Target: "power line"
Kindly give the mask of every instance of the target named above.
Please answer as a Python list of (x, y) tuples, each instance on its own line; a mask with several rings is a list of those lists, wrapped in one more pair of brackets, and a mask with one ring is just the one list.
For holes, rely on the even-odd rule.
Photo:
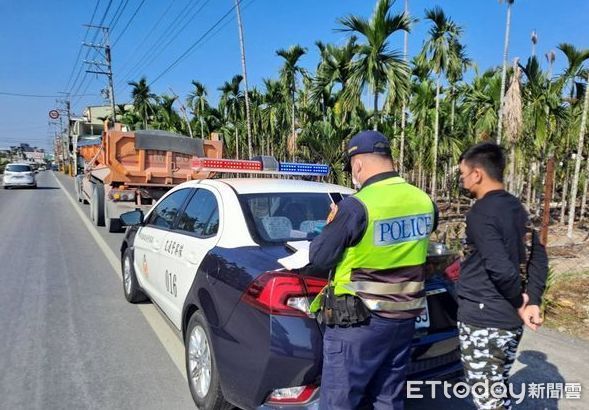
[(218, 26), (232, 13), (236, 6), (234, 5), (220, 18), (197, 40), (182, 54), (149, 84), (149, 86), (153, 85), (156, 82), (178, 64), (182, 60), (205, 39), (208, 34), (210, 33)]
[(145, 0), (142, 0), (131, 17), (122, 31), (117, 38), (113, 43), (113, 47), (117, 44), (120, 39), (124, 34), (145, 2)]
[(196, 6), (200, 0), (193, 2), (192, 0), (188, 0), (182, 9), (170, 22), (163, 32), (151, 46), (135, 64), (131, 69), (127, 70), (121, 78), (131, 77), (131, 75), (139, 66), (145, 65), (144, 62), (148, 60), (150, 56), (157, 54), (158, 55), (162, 53), (161, 46), (165, 41), (168, 36), (172, 34), (174, 28), (178, 26), (179, 22), (186, 18), (189, 14)]
[(124, 0), (119, 3), (119, 6), (115, 12), (112, 19), (111, 20), (108, 25), (110, 28), (112, 32), (118, 23), (119, 20), (122, 15), (128, 4), (129, 0)]
[[(6, 92), (0, 91), (0, 95), (10, 96), (15, 97), (19, 97), (40, 98), (59, 98), (64, 96), (62, 95), (46, 95), (32, 94), (20, 93)], [(80, 96), (91, 96), (96, 94), (75, 94), (70, 96), (82, 97)]]
[[(84, 70), (84, 66), (85, 65), (81, 64), (80, 69), (72, 86), (70, 90), (71, 95), (72, 94), (77, 94), (80, 88), (80, 85), (78, 88), (75, 93), (71, 93), (71, 90), (73, 90), (80, 76)], [(105, 20), (112, 4), (113, 0), (109, 0), (109, 2), (98, 26), (103, 26)], [(98, 31), (96, 31), (92, 39), (91, 43), (95, 42), (98, 36)], [(84, 60), (88, 60), (89, 55), (92, 50), (88, 49), (84, 58)], [(92, 58), (96, 57), (96, 51), (95, 53)]]
[(145, 44), (148, 38), (149, 38), (157, 31), (155, 31), (164, 18), (171, 9), (173, 5), (176, 0), (171, 0), (168, 6), (164, 12), (160, 17), (156, 23), (148, 33), (143, 39), (139, 45), (135, 47), (130, 57), (129, 56), (129, 60), (132, 60), (138, 52)]
[(187, 27), (192, 21), (202, 10), (207, 4), (211, 0), (206, 0), (198, 10), (191, 16), (187, 20), (181, 27), (165, 44), (160, 52), (156, 54), (151, 52), (148, 57), (152, 57), (146, 61), (145, 66), (148, 66), (152, 64), (162, 52), (166, 50), (174, 41)]
[[(74, 73), (80, 58), (83, 47), (83, 44), (81, 44), (74, 62), (71, 72), (67, 81), (65, 89), (68, 89)], [(90, 25), (92, 24), (101, 0), (97, 0), (95, 7), (90, 20)], [(83, 42), (86, 41), (89, 31), (89, 27), (88, 27), (84, 36)]]

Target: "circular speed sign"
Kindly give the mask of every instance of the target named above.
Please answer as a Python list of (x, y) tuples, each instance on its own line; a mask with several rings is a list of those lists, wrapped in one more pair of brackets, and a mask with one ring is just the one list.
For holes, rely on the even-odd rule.
[(49, 111), (49, 117), (52, 119), (58, 119), (59, 117), (59, 112), (56, 110), (53, 110)]

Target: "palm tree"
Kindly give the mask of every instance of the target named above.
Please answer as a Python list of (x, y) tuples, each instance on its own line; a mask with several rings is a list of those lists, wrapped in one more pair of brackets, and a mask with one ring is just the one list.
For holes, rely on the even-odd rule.
[(515, 184), (516, 170), (516, 159), (515, 155), (516, 149), (516, 145), (521, 134), (523, 124), (522, 113), (522, 102), (520, 84), (521, 69), (519, 67), (517, 58), (516, 58), (510, 84), (505, 96), (504, 116), (503, 120), (505, 128), (505, 136), (510, 148), (510, 153), (509, 157), (510, 165), (508, 188), (513, 194), (516, 194)]
[(499, 144), (501, 141), (502, 126), (503, 108), (504, 95), (505, 91), (506, 79), (509, 42), (509, 37), (511, 22), (511, 12), (512, 6), (515, 0), (499, 0), (500, 4), (504, 1), (507, 3), (507, 11), (506, 26), (504, 42), (503, 64), (502, 69), (500, 103), (498, 119), (497, 132), (497, 143)]
[(280, 77), (285, 89), (291, 101), (291, 137), (292, 141), (291, 148), (291, 156), (294, 156), (296, 149), (296, 134), (295, 125), (296, 121), (295, 106), (295, 98), (296, 92), (297, 74), (303, 72), (303, 69), (299, 66), (297, 64), (300, 58), (306, 53), (306, 49), (298, 45), (293, 45), (288, 50), (282, 49), (277, 50), (276, 54), (284, 59), (284, 64), (280, 71)]
[(436, 188), (437, 180), (437, 154), (439, 137), (440, 85), (440, 81), (442, 73), (446, 73), (452, 61), (458, 61), (463, 57), (456, 54), (463, 52), (463, 47), (459, 44), (459, 38), (462, 32), (462, 28), (445, 15), (444, 11), (440, 7), (436, 7), (426, 11), (426, 19), (431, 21), (433, 24), (429, 31), (429, 37), (425, 43), (420, 58), (429, 61), (432, 69), (436, 76), (436, 110), (434, 130), (433, 159), (433, 170), (431, 190), (434, 201), (436, 200), (437, 192)]
[(166, 131), (178, 133), (181, 132), (182, 126), (182, 122), (178, 113), (174, 110), (173, 105), (178, 97), (175, 96), (163, 95), (156, 99), (158, 103), (156, 107), (155, 124), (157, 129), (162, 129)]
[(230, 82), (225, 82), (223, 86), (218, 89), (222, 94), (219, 103), (219, 108), (227, 122), (226, 124), (234, 129), (235, 142), (235, 151), (236, 159), (240, 159), (239, 144), (239, 129), (238, 124), (242, 117), (243, 94), (240, 89), (240, 84), (243, 79), (242, 75), (235, 75)]
[(151, 111), (152, 115), (154, 113), (152, 105), (155, 98), (155, 94), (151, 92), (146, 80), (146, 77), (142, 77), (138, 82), (128, 82), (129, 85), (133, 87), (131, 94), (133, 101), (134, 109), (143, 122), (144, 129), (147, 129), (148, 117), (148, 111)]
[(464, 72), (469, 68), (473, 66), (473, 62), (466, 54), (465, 46), (457, 41), (453, 41), (450, 46), (454, 49), (450, 51), (450, 57), (446, 76), (450, 85), (451, 111), (450, 119), (451, 131), (454, 131), (456, 100), (456, 84), (463, 79)]
[[(321, 61), (318, 66), (316, 75), (313, 80), (310, 97), (312, 102), (320, 102), (323, 115), (325, 116), (329, 100), (333, 93), (333, 89), (337, 84), (341, 87), (333, 96), (333, 105), (339, 102), (347, 87), (351, 76), (350, 65), (358, 49), (357, 40), (356, 36), (351, 36), (343, 47), (337, 47), (331, 44), (324, 45), (322, 42), (315, 42), (321, 53)], [(358, 105), (361, 103), (359, 94), (357, 100)], [(344, 119), (348, 111), (344, 111)]]
[(349, 16), (338, 20), (344, 27), (341, 31), (349, 31), (357, 33), (363, 36), (366, 42), (359, 46), (357, 59), (351, 64), (351, 86), (347, 101), (353, 103), (367, 85), (374, 96), (374, 129), (378, 129), (379, 116), (378, 99), (380, 94), (386, 91), (396, 96), (395, 100), (401, 99), (408, 90), (409, 82), (408, 76), (409, 72), (408, 66), (398, 52), (389, 50), (388, 41), (391, 35), (399, 31), (410, 31), (411, 19), (404, 12), (391, 17), (390, 13), (394, 0), (378, 0), (370, 20), (355, 16)]
[(587, 82), (585, 83), (584, 100), (578, 143), (577, 150), (574, 173), (570, 198), (568, 226), (567, 231), (567, 237), (572, 240), (574, 217), (575, 217), (576, 201), (577, 189), (578, 191), (579, 176), (584, 144), (584, 137), (586, 130), (587, 115), (589, 107), (589, 69), (587, 72)]
[(191, 107), (193, 115), (199, 119), (201, 132), (201, 138), (204, 139), (205, 138), (204, 127), (204, 118), (206, 113), (208, 109), (207, 92), (206, 87), (202, 83), (193, 80), (192, 85), (194, 86), (194, 90), (188, 95), (187, 102), (188, 106)]
[(344, 122), (338, 122), (332, 110), (330, 108), (326, 119), (314, 122), (303, 129), (300, 139), (300, 146), (306, 146), (308, 153), (304, 159), (310, 162), (320, 162), (329, 165), (331, 169), (330, 176), (331, 182), (342, 184), (346, 179), (343, 167), (344, 152), (341, 148), (344, 140), (351, 136), (353, 132), (351, 127)]
[[(403, 100), (401, 111), (401, 137), (400, 141), (399, 164), (399, 171), (401, 175), (404, 173), (404, 158), (405, 136), (406, 118), (406, 114), (407, 96)], [(409, 32), (405, 30), (404, 34), (403, 59), (406, 64), (408, 61), (408, 38)], [(409, 0), (404, 0), (404, 13), (409, 16)]]
[(583, 65), (586, 60), (589, 59), (589, 49), (578, 49), (571, 44), (567, 43), (562, 43), (558, 45), (558, 49), (564, 53), (567, 59), (568, 65), (561, 77), (564, 82), (571, 82), (570, 96), (571, 102), (575, 96), (579, 96), (582, 95), (583, 86), (581, 88), (575, 79), (584, 77), (583, 72)]
[(283, 84), (277, 80), (265, 79), (263, 80), (266, 91), (262, 97), (262, 103), (261, 114), (264, 133), (267, 137), (266, 144), (266, 151), (268, 155), (276, 156), (281, 159), (286, 158), (287, 152), (284, 140), (281, 136), (288, 133), (289, 123), (288, 107), (285, 101), (283, 88)]

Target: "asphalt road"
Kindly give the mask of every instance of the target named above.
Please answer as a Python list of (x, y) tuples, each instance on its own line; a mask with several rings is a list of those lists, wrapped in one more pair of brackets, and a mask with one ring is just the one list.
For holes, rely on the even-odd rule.
[[(194, 409), (185, 380), (182, 343), (151, 304), (129, 305), (122, 295), (118, 257), (122, 234), (112, 234), (90, 225), (88, 215), (89, 207), (74, 202), (73, 178), (48, 171), (39, 173), (39, 190), (0, 190), (0, 370), (0, 408), (15, 409), (99, 409)], [(580, 383), (589, 390), (589, 344), (543, 329), (537, 333), (525, 332), (511, 380), (519, 387), (519, 383)], [(436, 389), (436, 399), (431, 399), (431, 390), (423, 389), (424, 398), (408, 400), (407, 409), (474, 409), (468, 399), (444, 399), (442, 389)], [(589, 391), (583, 391), (580, 400), (527, 398), (515, 409), (589, 409)]]
[[(0, 408), (8, 409), (194, 409), (185, 379), (140, 308), (127, 303), (123, 296), (121, 282), (61, 188), (52, 172), (47, 171), (38, 174), (39, 189), (0, 190)], [(107, 242), (114, 246), (121, 238), (113, 235)]]

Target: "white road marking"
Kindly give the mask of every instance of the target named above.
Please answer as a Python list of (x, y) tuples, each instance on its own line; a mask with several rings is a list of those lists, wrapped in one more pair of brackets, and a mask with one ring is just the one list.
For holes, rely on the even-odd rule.
[[(185, 380), (186, 376), (184, 357), (185, 352), (183, 344), (176, 335), (165, 320), (153, 305), (145, 304), (137, 306), (149, 324)], [(120, 271), (120, 261), (116, 254), (112, 251), (70, 194), (56, 176), (52, 173), (53, 176), (64, 193), (81, 219), (83, 223), (109, 262), (116, 276), (122, 281), (122, 277)]]

